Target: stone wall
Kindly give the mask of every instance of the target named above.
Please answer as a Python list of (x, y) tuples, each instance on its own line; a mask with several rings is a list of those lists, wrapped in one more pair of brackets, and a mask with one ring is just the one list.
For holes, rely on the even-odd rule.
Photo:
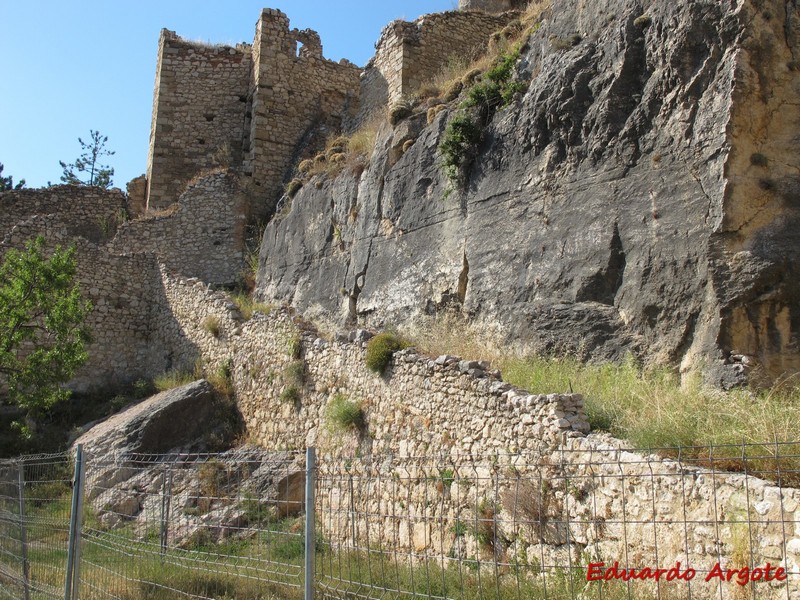
[(354, 117), (358, 102), (360, 69), (346, 60), (337, 63), (324, 59), (319, 34), (310, 30), (290, 30), (288, 17), (280, 11), (265, 8), (257, 25), (253, 49), (254, 68), (250, 91), (252, 102), (249, 147), (246, 157), (245, 170), (252, 175), (254, 183), (260, 187), (267, 204), (255, 210), (262, 215), (270, 212), (290, 175), (303, 139), (315, 129), (325, 125), (334, 132)]
[(516, 15), (512, 13), (493, 15), (480, 12), (464, 12), (453, 11), (424, 16), (412, 23), (400, 21), (394, 21), (385, 27), (376, 46), (376, 54), (366, 67), (362, 82), (361, 121), (378, 109), (412, 94), (425, 82), (429, 82), (445, 68), (450, 61), (477, 58), (487, 46), (489, 36), (509, 23)]
[(70, 383), (70, 388), (79, 391), (114, 388), (142, 378), (147, 379), (169, 368), (168, 349), (156, 340), (169, 319), (168, 306), (164, 297), (156, 259), (152, 254), (118, 256), (82, 237), (78, 236), (55, 215), (39, 215), (12, 227), (0, 244), (0, 259), (8, 248), (23, 248), (27, 241), (39, 235), (44, 236), (48, 247), (74, 245), (76, 249), (77, 279), (84, 299), (90, 301), (93, 307), (86, 320), (92, 334), (92, 342), (88, 347), (89, 359)]
[(523, 8), (528, 2), (528, 0), (459, 0), (459, 10), (466, 11), (480, 11), (490, 13), (499, 13), (511, 10), (517, 10)]
[(62, 185), (39, 189), (25, 189), (0, 193), (0, 238), (14, 226), (37, 215), (57, 215), (56, 220), (65, 227), (69, 235), (80, 236), (97, 243), (102, 242), (113, 237), (119, 224), (126, 219), (126, 197), (119, 189), (107, 190), (95, 187)]
[[(319, 486), (324, 534), (337, 546), (376, 544), (412, 556), (475, 558), (486, 552), (477, 537), (457, 533), (459, 523), (475, 523), (477, 507), (490, 504), (505, 558), (528, 565), (565, 565), (587, 560), (624, 560), (634, 568), (674, 566), (677, 561), (700, 571), (720, 562), (729, 566), (743, 547), (755, 567), (769, 562), (797, 572), (800, 561), (799, 492), (794, 489), (777, 487), (756, 477), (688, 466), (672, 460), (625, 449), (625, 444), (606, 435), (589, 434), (581, 396), (574, 394), (536, 395), (506, 384), (484, 364), (445, 356), (433, 359), (409, 350), (398, 352), (383, 377), (367, 370), (364, 364), (365, 342), (325, 341), (284, 308), (243, 322), (234, 307), (196, 282), (165, 277), (166, 293), (185, 338), (210, 368), (229, 363), (239, 405), (251, 440), (269, 448), (319, 447), (321, 481), (354, 480), (352, 492), (332, 483)], [(366, 420), (362, 430), (336, 428), (327, 415), (328, 404), (339, 396), (361, 403)], [(735, 598), (735, 585), (704, 584), (701, 576), (691, 592), (697, 598)], [(759, 584), (759, 597), (787, 598), (787, 588)], [(509, 501), (512, 493), (525, 493), (526, 513)], [(203, 324), (210, 315), (218, 321), (219, 333), (213, 336)], [(797, 598), (797, 575), (792, 575), (790, 596)], [(446, 469), (452, 479), (445, 492), (441, 474)], [(300, 393), (287, 399), (285, 390), (294, 384)]]
[(250, 47), (246, 45), (232, 47), (191, 42), (179, 38), (174, 32), (162, 30), (159, 44), (147, 178), (148, 182), (148, 209), (161, 209), (176, 201), (187, 181), (201, 171), (213, 167), (241, 164), (250, 73), (252, 68)]
[(170, 269), (188, 277), (197, 277), (210, 284), (223, 285), (235, 283), (243, 267), (243, 243), (246, 214), (245, 194), (239, 186), (238, 177), (225, 170), (217, 170), (205, 174), (189, 182), (176, 205), (161, 214), (156, 213), (122, 224), (110, 246), (110, 251), (119, 254), (142, 252), (152, 252)]

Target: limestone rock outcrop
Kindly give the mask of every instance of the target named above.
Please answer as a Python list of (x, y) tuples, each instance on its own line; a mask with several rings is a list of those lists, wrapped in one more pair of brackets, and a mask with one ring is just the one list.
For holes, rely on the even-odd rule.
[(94, 426), (76, 440), (75, 444), (82, 444), (86, 453), (91, 456), (102, 457), (116, 454), (123, 455), (156, 454), (174, 451), (194, 451), (207, 449), (208, 437), (213, 434), (227, 418), (230, 409), (222, 404), (210, 383), (204, 379), (159, 393), (114, 415)]
[(264, 232), (257, 286), (262, 298), (289, 302), (307, 315), (338, 327), (354, 318), (368, 326), (406, 325), (453, 303), (504, 341), (535, 351), (577, 353), (587, 358), (614, 359), (630, 353), (659, 362), (702, 368), (717, 385), (734, 385), (756, 366), (770, 378), (800, 367), (800, 279), (797, 274), (800, 188), (797, 136), (800, 129), (800, 6), (792, 0), (749, 0), (643, 3), (635, 0), (553, 3), (517, 63), (518, 77), (530, 83), (526, 91), (493, 117), (464, 188), (449, 191), (437, 149), (457, 108), (454, 102), (427, 124), (424, 113), (411, 116), (394, 127), (384, 124), (366, 171), (313, 180), (302, 188)]

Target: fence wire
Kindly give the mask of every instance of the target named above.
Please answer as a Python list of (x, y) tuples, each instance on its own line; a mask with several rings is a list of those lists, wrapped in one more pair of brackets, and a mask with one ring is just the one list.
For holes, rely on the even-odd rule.
[[(773, 444), (664, 449), (655, 454), (627, 450), (599, 436), (536, 455), (410, 457), (389, 455), (345, 458), (323, 454), (309, 472), (302, 454), (245, 448), (214, 455), (87, 456), (77, 570), (79, 599), (303, 599), (305, 547), (314, 552), (313, 587), (317, 598), (402, 600), (416, 598), (465, 600), (697, 598), (732, 600), (746, 598), (794, 600), (800, 598), (800, 492), (800, 444)], [(74, 463), (70, 454), (0, 460), (0, 598), (64, 598)], [(304, 490), (307, 473), (315, 487), (314, 517), (316, 537), (304, 545)], [(645, 579), (623, 575), (648, 573)], [(738, 581), (747, 568), (747, 581)], [(786, 578), (774, 577), (781, 568)]]
[(63, 598), (69, 529), (70, 503), (72, 484), (72, 458), (68, 453), (28, 457), (13, 461), (0, 461), (0, 597), (15, 598)]
[(303, 584), (302, 561), (304, 556), (302, 534), (304, 464), (300, 454), (244, 451), (212, 455), (156, 456), (129, 456), (122, 459), (90, 458), (87, 462), (86, 501), (87, 507), (80, 564), (81, 598), (260, 598), (296, 596)]

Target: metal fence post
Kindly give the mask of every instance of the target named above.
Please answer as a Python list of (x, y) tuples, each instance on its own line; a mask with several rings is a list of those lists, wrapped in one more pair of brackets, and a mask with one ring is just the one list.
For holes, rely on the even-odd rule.
[(24, 462), (20, 461), (18, 465), (19, 508), (19, 519), (20, 531), (21, 553), (24, 591), (24, 600), (30, 600), (30, 591), (29, 568), (26, 523), (24, 486), (25, 482), (24, 473)]
[(315, 495), (316, 473), (316, 452), (314, 447), (308, 447), (306, 454), (305, 508), (305, 563), (304, 600), (313, 600), (315, 596), (314, 576), (315, 562)]
[(172, 475), (171, 469), (167, 468), (164, 481), (162, 493), (160, 539), (160, 548), (162, 556), (165, 554), (168, 546), (169, 524), (171, 505)]
[(84, 472), (84, 459), (83, 448), (80, 443), (76, 449), (76, 453), (70, 521), (65, 583), (65, 600), (77, 600), (79, 580), (80, 542), (80, 535), (82, 523)]

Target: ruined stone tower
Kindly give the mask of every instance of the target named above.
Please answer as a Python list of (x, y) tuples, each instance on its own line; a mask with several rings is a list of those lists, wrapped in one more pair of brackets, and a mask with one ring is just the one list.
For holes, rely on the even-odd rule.
[[(162, 30), (159, 44), (147, 178), (147, 210), (161, 210), (175, 203), (192, 179), (216, 169), (232, 169), (250, 178), (253, 201), (246, 211), (250, 218), (269, 217), (309, 139), (319, 132), (351, 131), (366, 122), (386, 114), (388, 104), (413, 95), (422, 84), (432, 79), (454, 57), (471, 57), (482, 51), (491, 32), (503, 28), (513, 16), (488, 14), (482, 9), (427, 15), (414, 22), (394, 21), (383, 30), (374, 57), (363, 70), (345, 59), (337, 63), (324, 58), (320, 37), (315, 31), (291, 29), (287, 15), (276, 9), (263, 9), (257, 24), (253, 43), (230, 46), (199, 43), (181, 39), (174, 31)], [(506, 9), (517, 0), (495, 0), (482, 7), (491, 12)]]

